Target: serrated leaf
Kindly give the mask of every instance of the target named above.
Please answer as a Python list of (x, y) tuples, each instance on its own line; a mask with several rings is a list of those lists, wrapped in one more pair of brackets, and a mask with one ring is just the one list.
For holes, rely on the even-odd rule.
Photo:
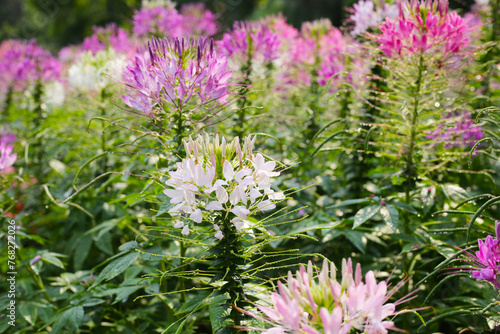
[(399, 215), (398, 211), (394, 206), (390, 205), (387, 205), (380, 208), (380, 214), (381, 214), (384, 221), (388, 226), (392, 228), (393, 231), (397, 231), (398, 226), (399, 222)]
[(124, 271), (138, 258), (139, 254), (138, 252), (130, 252), (116, 259), (108, 264), (102, 271), (93, 284), (90, 288), (91, 289), (98, 285), (104, 280), (110, 280), (114, 278), (120, 274)]
[(354, 218), (354, 223), (353, 228), (355, 228), (359, 226), (377, 214), (382, 207), (379, 203), (375, 205), (371, 205), (363, 208), (357, 212)]

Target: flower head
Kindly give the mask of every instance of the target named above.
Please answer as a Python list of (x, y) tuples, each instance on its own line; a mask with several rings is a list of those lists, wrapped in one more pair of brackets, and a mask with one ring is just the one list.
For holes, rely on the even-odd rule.
[(421, 55), (427, 53), (440, 53), (446, 56), (455, 55), (469, 46), (469, 39), (470, 33), (479, 27), (470, 27), (465, 20), (454, 11), (450, 12), (448, 8), (448, 2), (445, 0), (435, 0), (422, 2), (414, 1), (410, 2), (406, 1), (400, 5), (400, 12), (398, 18), (392, 18), (386, 17), (384, 22), (380, 26), (381, 33), (375, 36), (377, 41), (380, 45), (380, 50), (390, 57), (396, 57), (411, 54)]
[(92, 36), (85, 38), (82, 46), (82, 50), (91, 52), (95, 56), (100, 51), (108, 49), (112, 49), (119, 54), (129, 54), (133, 52), (134, 48), (129, 39), (129, 36), (127, 32), (121, 28), (117, 27), (116, 24), (110, 24), (105, 27), (94, 27)]
[(479, 140), (483, 138), (483, 130), (481, 126), (476, 125), (472, 119), (470, 113), (464, 112), (461, 114), (453, 114), (448, 115), (444, 123), (439, 124), (435, 130), (427, 133), (426, 138), (433, 139), (434, 143), (445, 143), (445, 148), (458, 147), (472, 148)]
[(228, 89), (231, 72), (227, 70), (227, 58), (217, 55), (214, 47), (213, 40), (204, 38), (194, 39), (177, 39), (173, 40), (152, 38), (148, 45), (148, 50), (135, 56), (135, 64), (127, 66), (124, 72), (124, 82), (128, 89), (128, 94), (123, 95), (124, 102), (131, 107), (143, 112), (152, 118), (158, 110), (162, 112), (170, 107), (179, 110), (190, 101), (194, 100), (197, 95), (199, 105), (205, 105), (215, 100), (224, 105), (228, 96)]
[(136, 11), (133, 17), (133, 34), (139, 36), (165, 36), (169, 38), (175, 38), (184, 36), (183, 23), (183, 19), (176, 9), (169, 6), (147, 6), (138, 11)]
[(274, 326), (263, 333), (322, 333), (327, 334), (348, 333), (352, 330), (369, 334), (385, 333), (394, 328), (394, 323), (386, 318), (396, 315), (396, 306), (412, 298), (407, 298), (394, 303), (388, 303), (389, 298), (401, 287), (404, 282), (397, 284), (390, 292), (386, 281), (377, 282), (374, 273), (370, 271), (366, 273), (364, 282), (359, 263), (353, 272), (351, 259), (343, 260), (340, 281), (336, 276), (336, 267), (325, 260), (321, 271), (315, 278), (313, 265), (309, 262), (307, 268), (302, 265), (294, 277), (289, 271), (287, 283), (278, 282), (278, 290), (271, 295), (272, 307), (258, 306), (259, 310), (265, 314), (265, 320)]
[(235, 22), (232, 31), (224, 34), (222, 40), (216, 42), (222, 54), (233, 59), (238, 62), (247, 62), (256, 60), (267, 64), (278, 57), (280, 42), (277, 34), (272, 31), (265, 22)]
[(184, 30), (187, 34), (197, 36), (202, 36), (207, 37), (215, 35), (217, 32), (217, 24), (215, 15), (211, 11), (207, 9), (203, 3), (193, 3), (189, 4), (186, 4), (181, 7), (180, 12), (182, 16), (184, 24)]
[(355, 24), (351, 33), (354, 35), (358, 35), (364, 33), (370, 28), (374, 28), (379, 26), (379, 25), (385, 18), (394, 19), (399, 15), (399, 11), (397, 5), (392, 5), (384, 3), (382, 7), (377, 9), (375, 8), (375, 4), (370, 0), (365, 1), (361, 0), (356, 4), (354, 4), (352, 10), (353, 14), (350, 16), (350, 20)]
[(12, 41), (4, 41), (0, 47), (0, 85), (7, 87), (11, 87), (16, 91), (21, 91), (34, 82), (38, 81), (47, 82), (58, 80), (60, 76), (60, 64), (49, 52), (38, 45), (34, 40), (28, 41), (20, 41), (14, 40)]
[[(200, 223), (214, 218), (214, 212), (222, 212), (232, 215), (232, 222), (239, 232), (250, 225), (246, 221), (254, 212), (272, 210), (275, 206), (275, 201), (285, 198), (283, 193), (271, 190), (271, 179), (280, 173), (274, 171), (275, 161), (266, 161), (261, 154), (254, 155), (252, 148), (254, 139), (247, 137), (241, 146), (238, 137), (228, 144), (224, 137), (220, 141), (218, 136), (211, 138), (207, 136), (206, 138), (199, 137), (195, 142), (191, 139), (185, 142), (186, 158), (177, 164), (175, 170), (170, 172), (166, 185), (170, 187), (163, 192), (175, 206), (168, 211), (175, 219), (174, 227), (182, 229), (182, 233), (186, 235), (190, 234), (190, 222)], [(223, 239), (223, 232), (218, 225), (214, 223), (215, 237), (219, 239)]]

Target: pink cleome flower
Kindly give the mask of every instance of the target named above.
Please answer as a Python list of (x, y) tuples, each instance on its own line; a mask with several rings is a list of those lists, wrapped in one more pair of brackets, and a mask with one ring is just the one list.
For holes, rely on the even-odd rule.
[(400, 281), (390, 292), (386, 281), (377, 282), (374, 273), (370, 271), (366, 273), (364, 283), (359, 262), (354, 273), (351, 259), (342, 259), (342, 276), (340, 281), (337, 280), (335, 267), (332, 263), (329, 271), (329, 263), (325, 260), (321, 271), (317, 276), (317, 280), (313, 275), (313, 268), (310, 261), (307, 267), (301, 266), (295, 277), (289, 271), (287, 284), (278, 281), (278, 291), (271, 295), (272, 307), (256, 306), (264, 313), (264, 317), (248, 313), (253, 316), (271, 324), (273, 328), (261, 330), (268, 334), (277, 333), (292, 333), (327, 334), (348, 333), (353, 330), (371, 334), (387, 333), (389, 329), (394, 329), (394, 322), (384, 319), (398, 314), (396, 306), (413, 298), (411, 294), (394, 303), (388, 303), (389, 298), (405, 283)]
[(82, 47), (82, 51), (91, 51), (94, 57), (98, 51), (105, 50), (110, 47), (118, 53), (128, 54), (134, 51), (134, 47), (130, 40), (127, 32), (121, 28), (117, 27), (116, 24), (110, 24), (105, 27), (94, 27), (92, 36), (85, 38)]
[(13, 146), (11, 143), (15, 141), (15, 135), (7, 133), (0, 134), (0, 172), (6, 169), (14, 164), (17, 158), (17, 154), (13, 152)]
[(455, 11), (449, 13), (448, 2), (445, 0), (438, 0), (421, 2), (413, 0), (401, 3), (399, 17), (392, 19), (387, 17), (380, 27), (381, 33), (375, 36), (376, 41), (379, 43), (381, 51), (390, 57), (402, 56), (408, 54), (412, 54), (421, 55), (425, 53), (441, 53), (445, 56), (450, 56), (456, 54), (465, 49), (469, 46), (469, 36), (478, 26), (471, 27), (468, 22), (458, 15)]

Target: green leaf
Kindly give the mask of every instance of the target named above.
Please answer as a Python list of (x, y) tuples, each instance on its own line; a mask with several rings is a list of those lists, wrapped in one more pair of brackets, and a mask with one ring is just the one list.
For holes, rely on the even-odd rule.
[(346, 236), (346, 237), (361, 253), (365, 253), (366, 249), (367, 241), (367, 239), (364, 232), (351, 230), (347, 230), (342, 233)]
[(397, 209), (393, 206), (388, 204), (388, 205), (384, 206), (380, 209), (380, 213), (385, 223), (395, 231), (397, 230), (399, 222), (399, 214)]
[(23, 303), (19, 308), (19, 312), (26, 322), (33, 326), (36, 322), (38, 313), (38, 308), (34, 305), (33, 304), (28, 302), (29, 303)]
[(363, 198), (359, 199), (354, 199), (343, 201), (339, 203), (326, 207), (329, 208), (336, 208), (346, 206), (363, 203), (368, 203), (372, 200), (364, 198)]
[(61, 260), (58, 259), (57, 256), (61, 257), (65, 255), (54, 253), (50, 252), (52, 253), (47, 253), (43, 254), (41, 259), (42, 259), (43, 262), (49, 263), (56, 266), (61, 268), (64, 269), (64, 265)]
[(111, 233), (107, 232), (103, 234), (100, 233), (98, 237), (97, 237), (95, 241), (95, 245), (103, 252), (108, 255), (113, 255)]
[(370, 205), (366, 207), (363, 208), (357, 212), (354, 219), (354, 223), (353, 228), (355, 228), (359, 226), (377, 214), (382, 207), (379, 203), (375, 205)]
[(51, 332), (54, 334), (60, 332), (68, 323), (68, 322), (72, 325), (74, 329), (78, 328), (83, 319), (84, 313), (84, 308), (81, 306), (76, 306), (71, 308), (70, 308), (57, 315)]
[(139, 254), (138, 252), (130, 252), (116, 259), (107, 265), (102, 271), (93, 284), (90, 288), (91, 289), (98, 285), (104, 280), (110, 280), (114, 278), (124, 271), (138, 258)]
[(197, 309), (198, 309), (198, 307), (202, 305), (205, 300), (209, 297), (212, 292), (210, 291), (202, 291), (193, 297), (188, 299), (182, 306), (176, 314), (180, 314), (188, 312), (191, 312)]
[(117, 249), (121, 252), (122, 252), (135, 249), (140, 247), (136, 241), (130, 241), (128, 242), (123, 244)]
[(226, 304), (226, 300), (230, 298), (224, 295), (220, 295), (224, 298), (218, 298), (214, 303), (209, 306), (209, 317), (211, 322), (212, 328), (212, 332), (215, 333), (223, 327), (229, 324), (225, 321), (229, 315), (229, 310), (230, 306)]
[(90, 235), (84, 235), (78, 242), (74, 252), (73, 262), (75, 271), (76, 271), (80, 270), (90, 250), (92, 243), (92, 236)]
[(390, 204), (401, 209), (411, 213), (417, 215), (418, 213), (413, 206), (410, 205), (404, 202), (396, 202), (391, 201)]

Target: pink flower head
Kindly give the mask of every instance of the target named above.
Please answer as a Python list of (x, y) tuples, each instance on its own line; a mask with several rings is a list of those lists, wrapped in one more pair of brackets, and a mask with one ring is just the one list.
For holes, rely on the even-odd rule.
[(390, 57), (402, 56), (408, 54), (413, 54), (420, 55), (428, 53), (441, 53), (445, 56), (455, 55), (469, 47), (469, 36), (478, 26), (470, 27), (467, 21), (462, 18), (455, 12), (449, 12), (448, 7), (448, 2), (445, 0), (435, 0), (422, 2), (414, 1), (410, 2), (406, 1), (400, 5), (400, 16), (392, 19), (387, 17), (380, 27), (381, 33), (375, 36), (377, 42), (379, 43), (381, 51)]
[(207, 37), (215, 35), (217, 32), (217, 24), (215, 15), (211, 11), (206, 9), (205, 5), (202, 3), (192, 3), (190, 4), (186, 4), (181, 7), (180, 12), (182, 16), (184, 24), (184, 30), (187, 34), (197, 36), (202, 36)]
[(27, 41), (21, 41), (13, 40), (3, 42), (0, 47), (1, 52), (0, 57), (0, 85), (4, 85), (4, 87), (11, 87), (16, 91), (21, 91), (25, 89), (27, 85), (35, 82), (39, 80), (43, 82), (48, 82), (59, 79), (61, 65), (49, 52), (38, 45), (35, 40)]
[(83, 51), (91, 51), (94, 57), (98, 51), (104, 50), (108, 48), (112, 48), (118, 53), (122, 53), (126, 54), (132, 52), (134, 49), (132, 45), (129, 40), (129, 36), (127, 32), (121, 28), (117, 27), (116, 24), (110, 24), (105, 27), (94, 27), (92, 36), (85, 38), (82, 47)]
[(366, 273), (364, 282), (361, 272), (361, 268), (358, 263), (353, 273), (351, 259), (342, 260), (342, 277), (339, 283), (337, 279), (335, 266), (331, 263), (331, 269), (326, 259), (323, 264), (323, 269), (315, 277), (313, 265), (309, 262), (307, 268), (302, 265), (294, 278), (291, 272), (288, 273), (288, 281), (286, 285), (278, 281), (278, 291), (274, 292), (271, 297), (272, 307), (256, 306), (264, 313), (265, 317), (254, 316), (272, 324), (272, 328), (265, 331), (265, 333), (322, 333), (327, 334), (348, 333), (352, 330), (372, 334), (387, 333), (389, 329), (394, 329), (394, 322), (384, 319), (397, 315), (396, 306), (414, 297), (407, 296), (405, 300), (401, 300), (395, 303), (388, 303), (389, 298), (405, 283), (401, 282), (388, 292), (387, 281), (377, 282), (374, 273), (370, 271)]
[(175, 8), (171, 8), (158, 6), (156, 7), (144, 7), (140, 10), (135, 12), (133, 19), (133, 34), (139, 36), (165, 36), (169, 38), (175, 38), (184, 36), (186, 34), (183, 28), (184, 24), (183, 18)]
[(17, 154), (13, 152), (13, 145), (10, 144), (15, 141), (15, 136), (9, 133), (0, 134), (0, 171), (1, 171), (13, 165), (17, 158)]
[(267, 25), (257, 22), (245, 22), (235, 22), (232, 31), (224, 34), (222, 40), (216, 42), (222, 54), (228, 57), (234, 58), (238, 61), (247, 61), (255, 59), (267, 64), (278, 57), (280, 42), (277, 34), (272, 31)]
[(213, 40), (204, 38), (194, 39), (177, 39), (173, 40), (152, 38), (148, 45), (148, 50), (136, 56), (134, 64), (127, 66), (124, 72), (124, 82), (128, 89), (128, 93), (122, 96), (124, 101), (128, 106), (143, 112), (150, 117), (154, 117), (156, 111), (163, 112), (165, 106), (179, 110), (190, 101), (194, 100), (194, 96), (198, 96), (198, 105), (205, 105), (213, 101), (224, 104), (228, 96), (228, 89), (231, 72), (227, 70), (227, 59), (223, 56), (218, 56), (214, 48)]

